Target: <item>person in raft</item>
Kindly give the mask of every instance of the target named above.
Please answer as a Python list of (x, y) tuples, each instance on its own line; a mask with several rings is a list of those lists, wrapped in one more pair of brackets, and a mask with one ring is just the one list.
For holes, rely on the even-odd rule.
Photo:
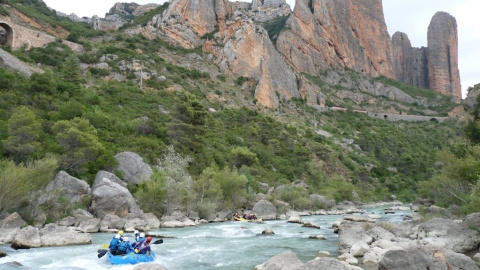
[(141, 245), (135, 250), (139, 250), (135, 252), (142, 254), (147, 254), (147, 256), (151, 256), (151, 250), (150, 243), (152, 239), (153, 238), (149, 236), (145, 239), (147, 240), (141, 243)]
[(129, 241), (128, 237), (124, 237), (123, 241), (118, 245), (117, 255), (122, 255), (133, 252), (134, 249), (131, 242)]
[(140, 231), (136, 230), (134, 231), (135, 241), (135, 242), (139, 242), (140, 237), (139, 232)]
[(120, 238), (122, 237), (118, 234), (116, 234), (112, 239), (109, 245), (109, 249), (112, 255), (117, 255), (118, 249), (118, 247), (121, 242)]
[(232, 220), (235, 221), (239, 219), (240, 219), (240, 217), (238, 213), (239, 212), (235, 212), (234, 216), (233, 216)]

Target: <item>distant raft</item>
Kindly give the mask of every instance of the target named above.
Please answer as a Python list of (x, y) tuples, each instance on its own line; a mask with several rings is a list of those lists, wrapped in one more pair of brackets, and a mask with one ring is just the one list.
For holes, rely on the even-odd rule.
[(143, 262), (151, 262), (155, 260), (155, 255), (154, 251), (151, 251), (151, 256), (147, 256), (147, 254), (127, 253), (129, 254), (119, 255), (114, 255), (109, 252), (107, 254), (108, 260), (109, 260), (111, 264), (115, 265), (128, 264), (135, 264)]
[(264, 220), (260, 219), (251, 220), (239, 217), (234, 217), (234, 221), (249, 222), (263, 223), (263, 221)]

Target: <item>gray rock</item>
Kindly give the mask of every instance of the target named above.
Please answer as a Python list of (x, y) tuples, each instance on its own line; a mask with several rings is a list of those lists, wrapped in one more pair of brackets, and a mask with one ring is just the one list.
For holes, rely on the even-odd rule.
[(147, 213), (144, 215), (146, 222), (147, 220), (147, 226), (153, 229), (154, 228), (159, 228), (161, 223), (160, 224), (160, 220), (152, 213)]
[(42, 213), (38, 215), (37, 215), (34, 220), (34, 227), (38, 228), (42, 228), (45, 225), (47, 217), (46, 214)]
[(0, 250), (0, 258), (4, 257), (8, 256), (7, 255), (4, 251)]
[(303, 265), (303, 264), (298, 258), (295, 253), (291, 252), (292, 251), (288, 251), (281, 254), (274, 256), (264, 263), (256, 266), (252, 269), (257, 270), (293, 270), (297, 269)]
[(134, 267), (133, 270), (166, 270), (168, 269), (159, 264), (153, 264), (150, 263), (146, 264), (141, 264)]
[(295, 269), (298, 270), (317, 270), (321, 269), (330, 270), (361, 270), (363, 269), (355, 266), (352, 266), (345, 262), (341, 261), (338, 260), (334, 258), (324, 257), (320, 257), (315, 259), (308, 262), (302, 266), (298, 268)]
[(84, 196), (88, 195), (92, 192), (88, 183), (84, 181), (69, 175), (65, 171), (60, 171), (55, 177), (54, 181), (47, 185), (46, 191), (49, 194), (40, 201), (43, 202), (49, 198), (49, 196), (54, 196), (54, 191), (59, 191), (61, 195), (67, 197), (69, 201), (73, 203), (81, 201)]
[(390, 241), (394, 240), (396, 237), (394, 234), (388, 231), (381, 227), (375, 227), (367, 231), (367, 234), (371, 236), (374, 240), (375, 241), (381, 240), (382, 239)]
[(100, 228), (100, 219), (96, 218), (89, 218), (91, 219), (86, 219), (80, 222), (80, 223), (78, 226), (78, 228), (81, 232), (86, 233), (94, 233), (99, 232)]
[(31, 226), (28, 226), (20, 231), (16, 236), (11, 246), (15, 249), (23, 249), (36, 248), (41, 247), (41, 242), (40, 235), (38, 229)]
[(266, 229), (262, 231), (262, 234), (267, 235), (272, 235), (274, 234), (273, 230), (269, 227), (266, 228)]
[(352, 246), (349, 253), (355, 257), (361, 257), (365, 255), (370, 249), (369, 245), (363, 242), (357, 242)]
[(26, 225), (27, 223), (23, 220), (19, 214), (15, 212), (16, 213), (11, 214), (0, 222), (0, 229), (5, 230), (11, 229), (20, 228)]
[(106, 178), (104, 178), (97, 182), (96, 188), (92, 190), (93, 198), (91, 208), (96, 217), (103, 219), (104, 216), (108, 214), (113, 214), (118, 216), (122, 218), (123, 217), (127, 216), (127, 214), (132, 213), (138, 216), (143, 216), (143, 213), (138, 206), (135, 201), (135, 200), (128, 190), (120, 185)]
[(478, 213), (473, 213), (467, 216), (463, 221), (461, 225), (466, 228), (480, 230), (480, 212)]
[(417, 238), (423, 245), (430, 245), (439, 248), (447, 248), (459, 253), (463, 253), (477, 249), (480, 243), (480, 236), (478, 232), (461, 226), (453, 220), (443, 219), (433, 219), (418, 226)]
[(112, 214), (108, 214), (104, 216), (101, 222), (101, 228), (105, 227), (105, 229), (107, 232), (109, 228), (110, 229), (120, 230), (124, 228), (126, 221), (123, 219), (122, 219), (116, 215)]
[(127, 183), (123, 181), (114, 174), (106, 171), (99, 171), (96, 175), (92, 186), (92, 190), (96, 188), (103, 178), (106, 178), (112, 181), (113, 182), (125, 187), (127, 186)]
[(309, 221), (305, 223), (301, 226), (304, 227), (312, 228), (318, 229), (322, 228), (320, 226), (313, 223)]
[(472, 270), (479, 269), (475, 262), (472, 259), (465, 255), (448, 250), (443, 250), (424, 248), (417, 247), (409, 250), (400, 250), (388, 251), (380, 262), (379, 265), (381, 270), (403, 270), (407, 269), (412, 270), (423, 270), (427, 269), (434, 270), (444, 270), (442, 269), (457, 270), (465, 269)]
[(363, 242), (368, 244), (372, 244), (373, 239), (371, 236), (366, 233), (362, 225), (356, 225), (352, 227), (341, 227), (339, 231), (339, 241), (338, 245), (340, 250), (347, 250), (351, 248), (355, 243), (359, 242)]
[(118, 153), (115, 157), (119, 163), (118, 169), (124, 173), (124, 179), (129, 182), (136, 184), (138, 184), (149, 178), (153, 172), (150, 166), (146, 163), (143, 160), (138, 154), (130, 152), (121, 152), (123, 153)]
[(149, 231), (150, 229), (146, 220), (145, 219), (135, 218), (133, 219), (128, 219), (126, 222), (124, 227), (125, 231), (133, 232), (134, 230), (145, 231)]
[(257, 217), (263, 219), (263, 220), (276, 219), (277, 215), (277, 210), (275, 206), (270, 202), (265, 200), (261, 200), (255, 204), (252, 210), (255, 214), (256, 212)]
[(67, 216), (69, 217), (66, 217), (58, 221), (57, 224), (59, 226), (66, 226), (64, 227), (74, 226), (76, 222), (75, 218), (71, 216)]
[(39, 231), (41, 241), (41, 245), (45, 247), (57, 246), (80, 245), (92, 244), (91, 235), (88, 233), (79, 233), (75, 231), (68, 228), (69, 227), (58, 226), (54, 224), (49, 224)]

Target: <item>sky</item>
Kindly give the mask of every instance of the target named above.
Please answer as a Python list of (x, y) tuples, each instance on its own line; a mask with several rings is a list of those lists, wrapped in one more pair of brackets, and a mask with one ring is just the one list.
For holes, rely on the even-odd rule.
[[(434, 14), (438, 11), (442, 11), (447, 12), (456, 18), (458, 27), (459, 41), (459, 66), (462, 85), (462, 96), (465, 97), (467, 88), (480, 82), (480, 19), (477, 17), (480, 10), (480, 0), (383, 0), (383, 5), (388, 31), (391, 37), (397, 30), (406, 33), (414, 47), (427, 46), (427, 33), (429, 24)], [(162, 4), (166, 0), (68, 0), (43, 0), (49, 7), (67, 14), (75, 13), (76, 15), (81, 17), (85, 16), (90, 17), (97, 15), (102, 18), (116, 2), (135, 2), (139, 4), (155, 3)], [(287, 0), (293, 10), (295, 0)]]

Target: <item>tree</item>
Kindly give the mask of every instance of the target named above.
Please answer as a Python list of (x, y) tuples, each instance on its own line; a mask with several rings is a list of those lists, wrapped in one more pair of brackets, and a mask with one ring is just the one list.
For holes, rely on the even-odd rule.
[(195, 96), (187, 92), (182, 92), (177, 98), (178, 103), (175, 109), (172, 113), (172, 119), (167, 125), (169, 137), (173, 145), (182, 150), (182, 152), (187, 152), (200, 153), (203, 147), (202, 138), (205, 133), (205, 125), (207, 117), (207, 113), (204, 105), (199, 102)]
[(164, 203), (167, 199), (167, 194), (168, 190), (166, 182), (166, 177), (161, 171), (155, 170), (150, 179), (141, 184), (137, 192), (135, 192), (135, 196), (138, 200), (139, 204), (144, 211), (153, 213), (157, 216), (162, 216), (165, 212), (165, 203)]
[(246, 190), (248, 180), (246, 176), (238, 173), (237, 169), (230, 169), (227, 167), (215, 174), (215, 179), (217, 183), (219, 183), (222, 190), (224, 206), (230, 210), (241, 208), (246, 202), (247, 191)]
[(46, 158), (44, 159), (29, 163), (26, 165), (22, 163), (17, 165), (12, 161), (4, 160), (0, 160), (0, 212), (5, 212), (18, 211), (20, 207), (26, 203), (33, 191), (43, 189), (52, 179), (54, 173), (58, 166), (57, 164), (57, 160), (53, 158)]
[(206, 168), (195, 182), (193, 186), (193, 190), (196, 198), (196, 210), (198, 211), (201, 218), (211, 218), (209, 217), (219, 209), (222, 196), (222, 191), (220, 185), (215, 178), (218, 171), (218, 167), (213, 165), (210, 167)]
[(193, 184), (193, 181), (187, 170), (188, 165), (192, 160), (192, 158), (188, 156), (182, 156), (174, 151), (173, 146), (169, 146), (166, 152), (162, 158), (158, 160), (158, 164), (156, 169), (164, 175), (166, 180), (167, 194), (166, 199), (166, 212), (171, 213), (179, 208), (188, 208), (191, 196), (191, 188)]
[(23, 106), (19, 108), (17, 112), (12, 115), (8, 121), (8, 138), (3, 141), (4, 145), (5, 151), (12, 154), (17, 164), (21, 161), (25, 161), (39, 151), (41, 145), (39, 141), (40, 135), (42, 133), (41, 126), (34, 113), (28, 108)]
[(32, 74), (30, 78), (30, 90), (34, 92), (43, 92), (53, 94), (55, 94), (57, 85), (55, 80), (53, 76), (53, 72), (51, 70), (47, 69), (44, 74), (36, 73)]
[(78, 175), (86, 171), (87, 164), (96, 160), (105, 150), (103, 146), (98, 139), (96, 129), (90, 124), (88, 120), (80, 118), (75, 118), (71, 120), (63, 120), (56, 123), (55, 124), (52, 129), (56, 135), (57, 141), (63, 149), (62, 168), (73, 173)]
[(235, 166), (236, 168), (240, 168), (244, 165), (247, 166), (251, 166), (259, 162), (259, 161), (256, 154), (250, 151), (248, 148), (244, 147), (236, 147), (230, 151), (230, 156), (231, 164)]

